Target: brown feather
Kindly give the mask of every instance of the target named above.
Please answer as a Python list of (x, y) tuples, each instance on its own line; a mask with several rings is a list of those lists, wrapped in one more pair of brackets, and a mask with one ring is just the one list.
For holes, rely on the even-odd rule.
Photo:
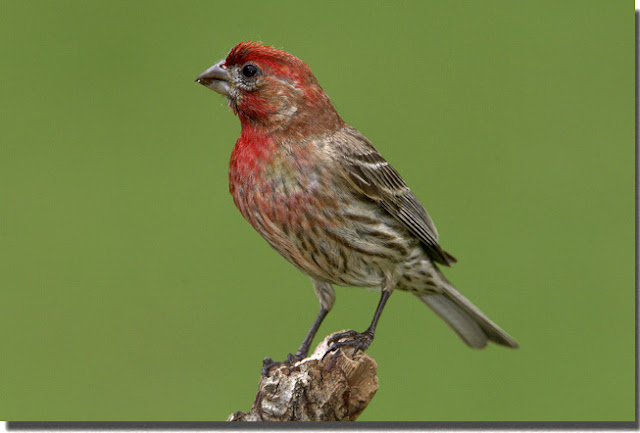
[[(444, 251), (439, 244), (437, 230), (431, 218), (396, 170), (384, 159), (370, 142), (358, 131), (349, 127), (352, 140), (349, 140), (349, 146), (345, 146), (338, 142), (337, 148), (341, 156), (342, 164), (352, 182), (370, 199), (378, 203), (392, 216), (399, 221), (415, 236), (421, 241), (429, 257), (434, 261), (448, 266), (457, 261), (454, 257)], [(355, 140), (358, 146), (353, 146)]]

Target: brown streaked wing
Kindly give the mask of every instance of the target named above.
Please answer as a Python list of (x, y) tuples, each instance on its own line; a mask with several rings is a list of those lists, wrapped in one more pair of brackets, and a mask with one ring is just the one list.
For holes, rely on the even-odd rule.
[[(349, 177), (358, 188), (368, 197), (372, 200), (379, 203), (388, 213), (398, 220), (414, 235), (424, 244), (426, 252), (433, 261), (446, 265), (457, 262), (455, 258), (443, 250), (439, 244), (437, 230), (431, 218), (399, 174), (379, 153), (375, 148), (365, 137), (353, 130), (350, 138), (359, 140), (357, 149), (337, 143), (342, 157), (342, 163)], [(348, 144), (352, 144), (351, 139)]]

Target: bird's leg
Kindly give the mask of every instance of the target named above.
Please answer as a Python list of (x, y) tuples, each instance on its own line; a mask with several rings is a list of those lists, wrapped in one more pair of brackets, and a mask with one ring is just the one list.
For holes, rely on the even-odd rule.
[(316, 334), (322, 322), (328, 313), (328, 310), (323, 308), (320, 311), (313, 324), (295, 355), (289, 354), (289, 360), (293, 360), (295, 362), (305, 358), (308, 354), (312, 341)]
[(327, 353), (334, 351), (341, 347), (348, 346), (354, 347), (356, 351), (360, 350), (365, 351), (371, 344), (374, 338), (376, 326), (387, 301), (393, 291), (386, 289), (382, 289), (380, 300), (371, 323), (367, 330), (361, 333), (351, 330), (332, 335), (330, 348)]
[(267, 376), (272, 368), (276, 367), (283, 364), (292, 364), (305, 358), (309, 351), (311, 343), (317, 332), (322, 322), (328, 313), (328, 309), (322, 308), (319, 313), (298, 350), (295, 355), (289, 354), (286, 361), (280, 362), (273, 361), (270, 357), (264, 358), (263, 363), (262, 375)]

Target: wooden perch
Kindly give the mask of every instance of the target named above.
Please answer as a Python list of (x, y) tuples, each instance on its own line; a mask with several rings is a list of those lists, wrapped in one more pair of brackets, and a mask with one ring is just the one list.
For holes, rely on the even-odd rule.
[(328, 353), (328, 341), (332, 334), (319, 344), (311, 356), (290, 366), (284, 365), (272, 369), (268, 377), (262, 376), (259, 383), (258, 392), (250, 412), (235, 412), (228, 417), (226, 421), (354, 421), (368, 405), (378, 389), (377, 365), (373, 358), (362, 352), (355, 353), (352, 347), (344, 347)]

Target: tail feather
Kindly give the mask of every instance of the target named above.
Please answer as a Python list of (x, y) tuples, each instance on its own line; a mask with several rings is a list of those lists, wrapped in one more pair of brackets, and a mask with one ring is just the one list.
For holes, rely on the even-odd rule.
[(487, 341), (513, 348), (518, 348), (518, 343), (491, 320), (451, 285), (447, 284), (444, 288), (443, 293), (433, 294), (421, 294), (417, 296), (449, 325), (463, 340), (467, 344), (473, 348), (482, 348), (486, 346)]
[(487, 335), (473, 318), (443, 294), (434, 294), (432, 295), (419, 295), (418, 297), (446, 322), (463, 340), (465, 343), (474, 348), (482, 348), (486, 346), (487, 342)]

